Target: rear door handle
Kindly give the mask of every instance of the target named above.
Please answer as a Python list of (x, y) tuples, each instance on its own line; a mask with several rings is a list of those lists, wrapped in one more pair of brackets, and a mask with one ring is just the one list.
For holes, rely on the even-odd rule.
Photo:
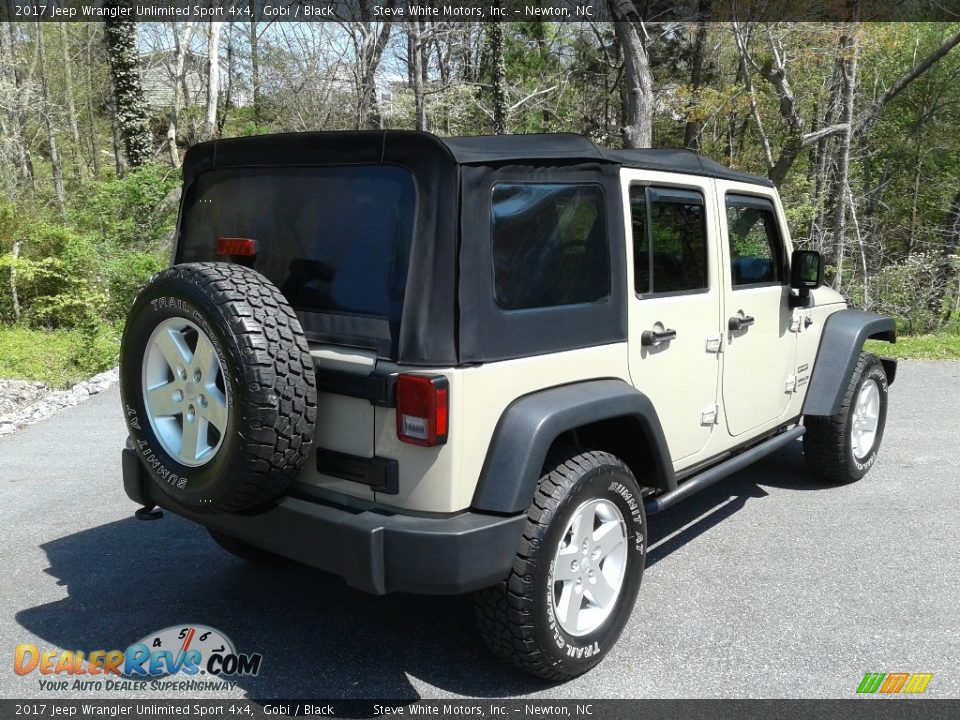
[(642, 333), (641, 338), (641, 344), (644, 346), (656, 346), (674, 339), (678, 336), (675, 329), (666, 329), (662, 331), (647, 330)]
[(728, 322), (728, 326), (731, 331), (738, 331), (748, 327), (755, 323), (755, 318), (752, 316), (741, 316), (737, 315), (730, 318)]

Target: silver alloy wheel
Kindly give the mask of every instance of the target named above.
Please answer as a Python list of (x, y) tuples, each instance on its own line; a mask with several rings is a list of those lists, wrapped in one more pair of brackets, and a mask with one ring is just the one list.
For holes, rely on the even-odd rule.
[(873, 448), (878, 429), (881, 399), (879, 385), (875, 379), (869, 378), (863, 383), (857, 397), (853, 412), (850, 439), (851, 447), (854, 457), (859, 461), (867, 457)]
[(142, 367), (143, 400), (151, 426), (164, 450), (183, 466), (200, 467), (214, 457), (226, 432), (229, 414), (223, 369), (216, 351), (208, 335), (191, 321), (184, 318), (167, 318), (156, 327), (147, 344)]
[(615, 504), (605, 499), (595, 499), (581, 504), (574, 513), (557, 548), (549, 579), (550, 595), (556, 620), (564, 631), (571, 636), (583, 636), (597, 630), (609, 617), (616, 605), (624, 581), (627, 559), (627, 538), (626, 525), (622, 514)]

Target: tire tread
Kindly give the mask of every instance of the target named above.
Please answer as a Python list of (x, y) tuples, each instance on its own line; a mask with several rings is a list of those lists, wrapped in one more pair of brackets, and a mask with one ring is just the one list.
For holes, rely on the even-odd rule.
[(563, 681), (583, 671), (572, 673), (564, 667), (562, 661), (553, 661), (538, 644), (533, 623), (533, 599), (531, 590), (534, 575), (543, 560), (550, 561), (540, 551), (555, 513), (583, 474), (599, 466), (612, 465), (631, 472), (619, 458), (604, 451), (589, 451), (576, 454), (562, 452), (551, 454), (544, 466), (554, 468), (540, 479), (530, 507), (510, 575), (501, 584), (477, 591), (473, 596), (474, 610), (483, 640), (498, 658), (518, 669), (548, 680)]

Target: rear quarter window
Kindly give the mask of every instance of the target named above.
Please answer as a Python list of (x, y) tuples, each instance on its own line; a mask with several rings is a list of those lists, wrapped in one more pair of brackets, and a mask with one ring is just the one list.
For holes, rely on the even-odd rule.
[(598, 302), (608, 297), (610, 292), (610, 261), (604, 214), (604, 194), (600, 185), (587, 183), (497, 183), (492, 190), (492, 246), (495, 301), (504, 310), (521, 310)]

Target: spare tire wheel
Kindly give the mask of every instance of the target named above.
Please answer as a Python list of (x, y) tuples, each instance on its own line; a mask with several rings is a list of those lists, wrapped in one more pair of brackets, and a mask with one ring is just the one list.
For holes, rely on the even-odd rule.
[(224, 263), (194, 263), (174, 266), (154, 276), (137, 297), (127, 317), (120, 357), (120, 385), (126, 420), (134, 446), (152, 481), (181, 507), (200, 512), (231, 512), (253, 508), (274, 498), (285, 490), (306, 460), (314, 436), (317, 408), (316, 381), (312, 360), (298, 319), (278, 289), (266, 278), (246, 266)]

